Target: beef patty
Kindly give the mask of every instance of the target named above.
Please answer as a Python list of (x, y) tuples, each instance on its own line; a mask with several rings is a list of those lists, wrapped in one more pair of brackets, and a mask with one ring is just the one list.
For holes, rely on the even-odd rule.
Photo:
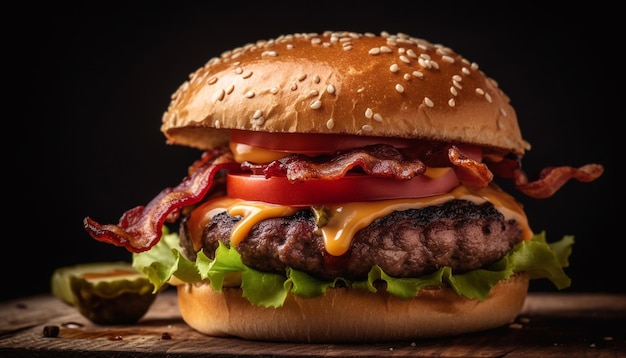
[[(357, 232), (347, 253), (341, 256), (332, 256), (325, 251), (323, 238), (318, 231), (314, 215), (310, 209), (301, 210), (290, 216), (263, 220), (253, 227), (246, 238), (238, 244), (237, 249), (245, 265), (261, 271), (284, 273), (288, 267), (302, 271), (320, 279), (331, 280), (338, 277), (356, 280), (365, 278), (373, 265), (378, 265), (389, 275), (395, 277), (416, 277), (433, 272), (444, 266), (449, 266), (456, 274), (480, 268), (499, 260), (522, 240), (521, 229), (514, 220), (507, 220), (490, 202), (478, 205), (466, 200), (453, 200), (441, 205), (395, 212), (375, 220), (368, 226)], [(231, 230), (241, 218), (224, 212), (215, 216), (204, 230), (202, 240), (204, 253), (213, 259), (219, 241), (229, 246)], [(191, 242), (186, 234), (186, 226), (184, 222), (181, 226), (181, 243), (189, 259), (196, 259)]]

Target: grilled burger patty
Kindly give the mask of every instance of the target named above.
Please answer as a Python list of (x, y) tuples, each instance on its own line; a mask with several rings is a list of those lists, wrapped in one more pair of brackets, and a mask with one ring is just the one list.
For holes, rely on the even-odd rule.
[[(317, 278), (329, 280), (339, 277), (350, 279), (364, 279), (373, 265), (378, 265), (388, 274), (395, 277), (416, 277), (433, 272), (444, 266), (450, 266), (456, 274), (483, 267), (500, 259), (522, 240), (521, 230), (514, 220), (507, 220), (490, 202), (478, 205), (466, 200), (453, 200), (441, 205), (395, 212), (375, 220), (368, 226), (357, 232), (347, 253), (338, 257), (329, 255), (325, 250), (323, 237), (318, 233), (314, 214), (309, 209), (299, 211), (291, 216), (264, 220), (255, 225), (244, 240), (238, 244), (237, 249), (245, 265), (261, 271), (284, 273), (287, 267), (303, 271)], [(229, 246), (231, 230), (241, 218), (224, 212), (215, 216), (203, 232), (202, 242), (204, 253), (213, 259), (219, 241)], [(181, 242), (189, 259), (195, 259), (195, 253), (183, 223), (181, 227)]]

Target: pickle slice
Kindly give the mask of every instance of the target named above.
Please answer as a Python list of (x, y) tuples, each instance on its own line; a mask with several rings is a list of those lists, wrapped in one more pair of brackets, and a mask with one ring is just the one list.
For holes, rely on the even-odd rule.
[(53, 274), (51, 282), (52, 294), (64, 302), (77, 308), (82, 315), (94, 323), (103, 325), (126, 324), (136, 323), (148, 310), (156, 298), (153, 285), (145, 275), (135, 270), (130, 263), (122, 262), (96, 262), (58, 268)]

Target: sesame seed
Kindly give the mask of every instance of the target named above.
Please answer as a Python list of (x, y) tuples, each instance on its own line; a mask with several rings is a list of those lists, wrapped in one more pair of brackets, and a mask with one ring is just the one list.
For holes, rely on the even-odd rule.
[(308, 96), (311, 97), (316, 96), (320, 93), (316, 90), (310, 90)]
[(265, 123), (265, 119), (264, 117), (260, 117), (257, 119), (251, 119), (250, 122), (253, 126), (253, 127), (258, 128)]
[(415, 59), (418, 58), (418, 57), (414, 50), (412, 49), (408, 49), (406, 52), (406, 54), (410, 57)]
[(249, 91), (248, 91), (243, 95), (247, 98), (253, 98), (255, 96), (255, 92), (251, 90)]
[(387, 46), (381, 46), (380, 48), (380, 52), (385, 53), (391, 53), (393, 52), (392, 49)]
[(476, 88), (475, 92), (480, 95), (484, 95), (485, 93), (485, 91), (481, 88)]
[(297, 78), (298, 81), (304, 81), (302, 80), (306, 79), (307, 75), (305, 74), (300, 74)]
[(260, 118), (263, 117), (263, 112), (260, 110), (256, 110), (254, 113), (252, 118), (255, 119), (255, 120)]
[(334, 127), (334, 120), (331, 118), (327, 120), (326, 125), (328, 129), (333, 129)]
[(381, 53), (380, 48), (371, 48), (368, 52), (368, 54), (373, 55), (377, 55)]
[(488, 102), (491, 103), (492, 103), (492, 99), (490, 94), (489, 93), (485, 93), (485, 97)]
[(378, 122), (382, 122), (383, 120), (382, 116), (378, 113), (376, 113), (375, 115), (374, 113), (373, 119)]
[(231, 84), (226, 91), (227, 92), (225, 93), (230, 95), (234, 90), (234, 86), (235, 85)]
[(335, 87), (332, 85), (328, 85), (326, 91), (331, 94), (334, 94), (335, 92)]
[(269, 89), (271, 90), (269, 90), (271, 94), (274, 94), (278, 93), (279, 90), (277, 89), (279, 88), (273, 87), (271, 88)]
[(456, 99), (452, 98), (448, 100), (448, 104), (450, 107), (454, 107), (456, 103), (455, 104), (455, 100)]
[(462, 89), (462, 85), (457, 81), (454, 81), (453, 79), (453, 85), (459, 89)]
[(298, 87), (297, 83), (294, 82), (294, 84), (293, 82), (290, 88), (293, 92), (294, 91), (298, 89)]
[(373, 112), (371, 108), (367, 108), (365, 112), (365, 117), (369, 119), (372, 118), (373, 114)]
[(221, 122), (219, 120), (215, 120), (214, 123), (214, 127), (218, 129), (222, 128), (221, 127)]
[(434, 107), (434, 103), (430, 98), (426, 97), (424, 99), (424, 104), (429, 107)]
[(317, 101), (312, 102), (310, 106), (311, 109), (318, 109), (320, 108), (322, 104), (320, 100), (315, 100)]
[(225, 91), (222, 89), (219, 90), (219, 91), (214, 94), (213, 101), (214, 102), (222, 101), (225, 96)]
[(401, 61), (402, 61), (408, 64), (409, 62), (410, 64), (410, 59), (407, 57), (403, 55), (399, 57)]
[(500, 108), (500, 112), (502, 115), (502, 116), (506, 117), (508, 115), (505, 109), (501, 107)]
[(194, 83), (198, 81), (201, 81), (205, 74), (201, 75), (200, 76), (198, 71), (201, 69), (199, 69), (195, 72), (191, 73), (188, 75), (190, 80), (190, 82), (192, 82)]
[(470, 73), (469, 69), (466, 67), (462, 67), (461, 71), (462, 71), (463, 74), (469, 75)]
[(452, 95), (453, 94), (455, 96), (459, 95), (458, 94), (457, 89), (454, 87), (450, 87), (450, 91)]
[(462, 77), (458, 75), (453, 75), (452, 79), (455, 81), (459, 82), (462, 81)]
[(455, 61), (453, 57), (447, 55), (443, 55), (445, 56), (442, 56), (442, 60), (445, 62), (450, 63), (454, 63)]
[(412, 74), (415, 77), (419, 78), (423, 78), (424, 76), (423, 72), (419, 71), (415, 70), (417, 71), (413, 71)]
[(315, 75), (313, 79), (314, 83), (316, 83), (316, 84), (320, 82), (321, 79), (320, 78), (318, 75)]
[(396, 91), (400, 93), (403, 93), (405, 89), (403, 85), (399, 84), (396, 84), (395, 87)]
[(371, 132), (373, 129), (374, 128), (370, 125), (366, 124), (361, 127), (363, 131), (367, 132)]
[(246, 72), (241, 76), (245, 79), (246, 79), (252, 76), (253, 72), (252, 71), (248, 71)]
[(207, 84), (212, 85), (216, 83), (218, 79), (216, 76), (214, 76), (210, 77), (207, 81)]
[[(277, 57), (277, 55), (278, 55), (276, 51), (263, 51), (261, 54), (262, 57), (266, 56), (271, 57)], [(289, 46), (288, 47), (289, 49)]]
[(185, 92), (188, 90), (189, 86), (189, 82), (187, 81), (185, 81), (181, 87), (180, 91), (181, 89), (184, 93)]
[(398, 65), (396, 64), (392, 64), (389, 69), (390, 69), (390, 71), (394, 73), (398, 71), (399, 69)]
[(241, 67), (237, 67), (235, 70), (236, 74), (240, 74), (243, 73), (243, 69)]
[(409, 80), (411, 79), (411, 75), (407, 73), (406, 72), (403, 76), (404, 79), (408, 81)]

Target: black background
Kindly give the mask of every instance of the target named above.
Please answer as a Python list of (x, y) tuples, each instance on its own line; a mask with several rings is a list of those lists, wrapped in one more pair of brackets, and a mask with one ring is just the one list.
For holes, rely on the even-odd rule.
[[(158, 126), (172, 94), (190, 73), (224, 51), (260, 39), (271, 39), (285, 33), (339, 31), (404, 33), (446, 45), (478, 64), (512, 99), (525, 137), (533, 146), (522, 162), (529, 176), (534, 179), (543, 167), (555, 165), (582, 165), (593, 161), (605, 164), (605, 174), (593, 183), (570, 182), (551, 199), (535, 200), (515, 194), (526, 208), (533, 230), (546, 230), (549, 242), (571, 233), (577, 239), (567, 272), (574, 279), (569, 291), (626, 292), (623, 284), (623, 227), (619, 225), (617, 212), (623, 213), (623, 194), (617, 185), (616, 130), (624, 117), (620, 72), (624, 72), (612, 16), (615, 10), (595, 2), (593, 8), (547, 9), (498, 1), (498, 5), (465, 4), (401, 6), (392, 2), (258, 2), (246, 5), (222, 3), (220, 11), (211, 4), (180, 2), (131, 2), (115, 5), (93, 2), (73, 6), (57, 4), (5, 13), (18, 25), (5, 30), (5, 62), (5, 92), (5, 144), (6, 163), (18, 160), (18, 171), (8, 170), (5, 176), (6, 220), (2, 252), (4, 285), (0, 299), (49, 292), (49, 279), (56, 267), (94, 261), (129, 260), (131, 255), (123, 249), (95, 241), (82, 229), (82, 217), (89, 216), (103, 223), (116, 223), (123, 211), (146, 203), (164, 187), (176, 185), (200, 153), (193, 149), (166, 145)], [(547, 282), (533, 282), (532, 290), (556, 290)]]

